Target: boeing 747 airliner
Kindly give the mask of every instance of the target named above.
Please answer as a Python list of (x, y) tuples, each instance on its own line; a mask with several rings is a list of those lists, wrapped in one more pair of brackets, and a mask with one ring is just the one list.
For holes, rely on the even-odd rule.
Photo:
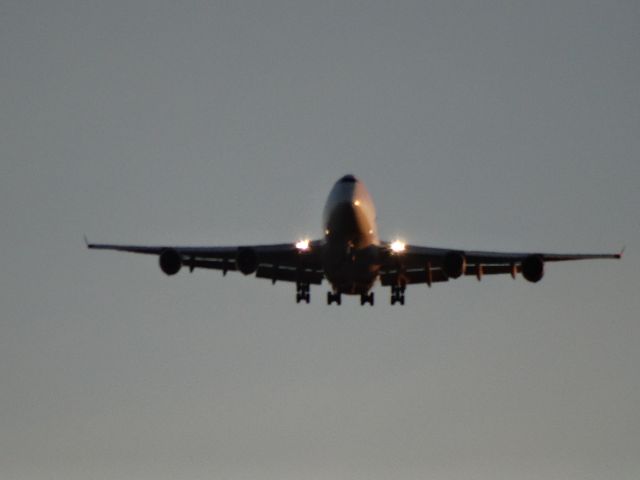
[(437, 248), (409, 245), (398, 240), (389, 242), (380, 240), (378, 236), (374, 203), (364, 184), (352, 175), (345, 175), (336, 182), (330, 193), (323, 212), (324, 238), (312, 241), (302, 240), (295, 243), (264, 245), (212, 247), (144, 246), (102, 244), (88, 244), (88, 248), (158, 255), (161, 270), (168, 275), (176, 275), (183, 265), (192, 271), (196, 268), (221, 270), (225, 274), (229, 271), (236, 271), (261, 278), (296, 283), (296, 303), (310, 302), (310, 284), (321, 284), (325, 278), (332, 288), (327, 294), (327, 304), (341, 304), (342, 295), (359, 295), (361, 305), (374, 303), (374, 292), (370, 290), (378, 279), (383, 286), (391, 287), (391, 305), (405, 303), (405, 290), (407, 285), (421, 283), (429, 286), (437, 282), (445, 282), (466, 275), (476, 276), (479, 281), (484, 275), (508, 274), (515, 278), (520, 273), (529, 282), (538, 282), (543, 276), (545, 263), (571, 260), (621, 258), (622, 252), (615, 254), (508, 253)]

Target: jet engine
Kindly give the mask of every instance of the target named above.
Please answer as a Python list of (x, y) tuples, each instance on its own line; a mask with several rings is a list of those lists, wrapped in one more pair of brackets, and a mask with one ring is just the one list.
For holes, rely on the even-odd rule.
[(544, 274), (544, 261), (540, 255), (530, 255), (524, 259), (521, 266), (522, 272), (523, 277), (528, 281), (534, 283), (540, 281)]
[(162, 251), (159, 257), (159, 264), (161, 269), (165, 274), (170, 276), (176, 274), (180, 269), (182, 265), (182, 259), (179, 253), (175, 249), (171, 248), (167, 248)]
[(236, 264), (237, 270), (246, 275), (252, 274), (257, 270), (258, 264), (258, 258), (256, 253), (254, 249), (247, 247), (239, 247), (236, 258)]
[(449, 252), (444, 256), (442, 265), (442, 269), (446, 276), (454, 279), (458, 278), (464, 274), (466, 270), (466, 260), (465, 256), (461, 253), (457, 252)]

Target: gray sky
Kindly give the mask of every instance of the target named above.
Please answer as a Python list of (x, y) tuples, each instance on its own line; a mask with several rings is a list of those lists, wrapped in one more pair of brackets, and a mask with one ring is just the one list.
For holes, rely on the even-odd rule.
[[(635, 1), (245, 2), (110, 1), (4, 1), (0, 2), (0, 348), (0, 477), (10, 479), (461, 479), (637, 479), (640, 472), (640, 290), (640, 5)], [(388, 291), (378, 287), (376, 308), (361, 308), (357, 299), (346, 299), (340, 309), (324, 305), (325, 286), (312, 288), (312, 305), (295, 305), (293, 286), (203, 271), (166, 278), (152, 258), (84, 250), (82, 234), (100, 242), (215, 244), (280, 242), (321, 235), (320, 212), (332, 182), (347, 172), (363, 178), (376, 201), (382, 236), (401, 235), (411, 243), (479, 249), (599, 252), (628, 247), (624, 260), (551, 265), (540, 285), (496, 277), (409, 289), (405, 308), (388, 306)]]

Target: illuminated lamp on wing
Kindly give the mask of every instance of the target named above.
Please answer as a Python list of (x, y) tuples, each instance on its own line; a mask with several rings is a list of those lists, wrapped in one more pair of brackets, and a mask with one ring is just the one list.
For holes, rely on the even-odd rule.
[(391, 242), (389, 246), (392, 252), (396, 254), (404, 252), (406, 248), (406, 244), (402, 241), (398, 239), (397, 239), (392, 242)]
[(298, 241), (295, 245), (296, 249), (300, 252), (305, 252), (309, 251), (310, 247), (310, 240), (305, 238)]

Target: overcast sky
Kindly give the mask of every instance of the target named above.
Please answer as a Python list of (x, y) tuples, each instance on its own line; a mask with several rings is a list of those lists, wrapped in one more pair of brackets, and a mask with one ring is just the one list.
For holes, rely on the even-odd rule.
[[(2, 1), (0, 5), (0, 478), (23, 480), (314, 479), (638, 479), (640, 466), (640, 4), (636, 1), (221, 1)], [(154, 258), (84, 249), (83, 233), (96, 242), (205, 245), (280, 242), (321, 235), (320, 211), (334, 180), (350, 172), (365, 181), (377, 204), (380, 234), (386, 239), (398, 235), (415, 244), (492, 250), (610, 252), (628, 246), (624, 260), (551, 264), (539, 285), (504, 277), (409, 288), (406, 307), (389, 306), (389, 290), (376, 287), (376, 308), (360, 307), (358, 298), (345, 298), (341, 307), (325, 305), (326, 284), (311, 289), (311, 305), (296, 305), (294, 286), (204, 270), (165, 278)]]

